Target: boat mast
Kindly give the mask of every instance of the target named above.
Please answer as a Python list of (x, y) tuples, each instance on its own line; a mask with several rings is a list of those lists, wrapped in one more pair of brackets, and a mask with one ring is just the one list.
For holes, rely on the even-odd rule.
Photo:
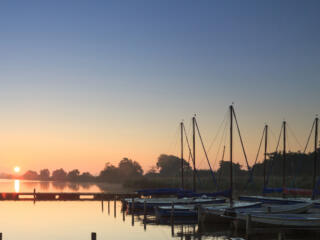
[[(314, 164), (313, 181), (313, 190), (315, 189), (316, 185), (317, 168), (317, 160), (318, 156), (317, 151), (318, 135), (318, 120), (319, 120), (317, 116), (315, 119), (315, 134), (314, 151)], [(312, 199), (314, 199), (314, 195), (313, 193)]]
[(233, 204), (233, 158), (232, 160), (233, 154), (233, 145), (232, 147), (233, 141), (233, 107), (234, 106), (230, 105), (230, 206), (234, 205)]
[(183, 122), (180, 123), (181, 131), (181, 188), (184, 189), (184, 164), (183, 160), (184, 162), (183, 157)]
[(268, 126), (266, 123), (265, 128), (265, 143), (264, 156), (263, 171), (263, 185), (265, 189), (266, 186), (266, 166), (267, 152), (268, 136)]
[(282, 192), (282, 196), (285, 197), (286, 180), (286, 121), (283, 121), (283, 170), (282, 168), (283, 172), (283, 176), (282, 189), (283, 187)]
[(196, 192), (196, 165), (195, 163), (196, 159), (195, 146), (195, 120), (196, 122), (195, 115), (192, 119), (193, 127), (193, 191)]

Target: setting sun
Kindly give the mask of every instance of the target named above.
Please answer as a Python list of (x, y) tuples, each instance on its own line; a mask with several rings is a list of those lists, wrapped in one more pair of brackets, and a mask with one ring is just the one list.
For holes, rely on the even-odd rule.
[(14, 168), (14, 172), (19, 173), (20, 172), (20, 168), (21, 167), (17, 166), (15, 167)]

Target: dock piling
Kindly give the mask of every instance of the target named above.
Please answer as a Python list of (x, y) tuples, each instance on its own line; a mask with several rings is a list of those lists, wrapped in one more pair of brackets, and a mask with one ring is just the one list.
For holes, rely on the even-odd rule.
[(251, 235), (251, 216), (249, 213), (246, 217), (246, 235), (249, 240), (249, 236)]
[(174, 202), (171, 203), (171, 208), (170, 221), (171, 225), (174, 225)]
[(108, 215), (110, 215), (110, 200), (108, 200)]
[(147, 209), (146, 199), (145, 201), (144, 199), (144, 221), (146, 221)]
[(114, 202), (114, 218), (116, 218), (116, 197), (115, 195)]
[(95, 232), (92, 232), (91, 235), (91, 240), (96, 240), (97, 238), (97, 236)]
[(104, 201), (102, 199), (101, 204), (102, 212), (104, 212)]
[(278, 235), (278, 240), (285, 240), (285, 236), (283, 232), (279, 232)]

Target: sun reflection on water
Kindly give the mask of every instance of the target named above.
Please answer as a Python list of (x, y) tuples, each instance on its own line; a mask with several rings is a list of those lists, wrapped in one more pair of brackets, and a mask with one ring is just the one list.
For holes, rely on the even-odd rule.
[(19, 193), (20, 189), (20, 180), (14, 180), (14, 188), (16, 193)]

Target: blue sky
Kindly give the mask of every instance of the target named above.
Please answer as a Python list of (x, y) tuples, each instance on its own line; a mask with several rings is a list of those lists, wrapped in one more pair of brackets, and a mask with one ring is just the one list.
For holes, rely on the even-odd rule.
[[(78, 164), (80, 169), (87, 168), (88, 158), (92, 159), (91, 171), (101, 169), (106, 161), (116, 163), (123, 157), (129, 157), (142, 162), (146, 169), (154, 164), (158, 155), (168, 151), (168, 144), (181, 118), (187, 122), (193, 114), (197, 113), (204, 135), (208, 142), (213, 138), (229, 104), (234, 101), (249, 149), (254, 156), (259, 135), (265, 122), (269, 123), (276, 133), (280, 129), (281, 121), (285, 119), (290, 123), (300, 140), (304, 142), (315, 114), (319, 113), (320, 65), (319, 1), (162, 1), (138, 1), (2, 1), (0, 7), (0, 104), (2, 111), (1, 141), (4, 149), (2, 168), (7, 170), (14, 164), (25, 165), (26, 168), (59, 167), (65, 164), (67, 169)], [(77, 154), (77, 149), (86, 147), (88, 143), (100, 148), (93, 147)], [(52, 147), (39, 152), (39, 142)], [(15, 148), (21, 149), (19, 154), (14, 153)]]

